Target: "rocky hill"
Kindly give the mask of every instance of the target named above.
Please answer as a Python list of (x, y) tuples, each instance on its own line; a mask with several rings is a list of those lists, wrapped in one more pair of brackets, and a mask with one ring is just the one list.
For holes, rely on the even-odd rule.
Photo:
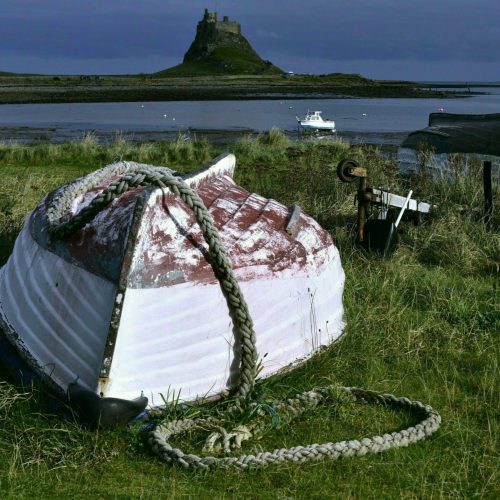
[(246, 38), (241, 33), (241, 24), (229, 20), (226, 15), (220, 21), (217, 12), (211, 13), (205, 8), (204, 17), (198, 24), (195, 38), (185, 55), (182, 64), (159, 72), (155, 76), (193, 76), (205, 74), (209, 75), (232, 74), (279, 74), (283, 71), (271, 63), (260, 58)]

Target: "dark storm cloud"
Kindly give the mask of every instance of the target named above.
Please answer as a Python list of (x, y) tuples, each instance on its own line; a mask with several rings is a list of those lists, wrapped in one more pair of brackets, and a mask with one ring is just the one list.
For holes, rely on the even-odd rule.
[[(113, 1), (101, 2), (92, 1), (82, 2), (55, 0), (37, 2), (30, 0), (12, 2), (7, 0), (7, 4), (12, 4), (12, 9), (6, 8), (2, 17), (4, 28), (0, 32), (0, 50), (32, 55), (77, 58), (117, 58), (155, 53), (178, 52), (180, 42), (189, 43), (194, 34), (193, 20), (181, 12), (173, 12), (165, 7), (165, 2), (148, 1), (144, 2)], [(31, 3), (35, 6), (33, 12), (29, 7)], [(147, 10), (140, 6), (147, 6)]]
[(252, 32), (258, 28), (260, 32), (271, 31), (279, 33), (279, 37), (271, 42), (274, 51), (287, 49), (297, 54), (330, 57), (337, 59), (372, 59), (411, 58), (425, 60), (437, 60), (451, 58), (468, 60), (499, 61), (500, 29), (496, 20), (500, 14), (500, 3), (493, 0), (466, 1), (460, 0), (420, 0), (416, 1), (398, 0), (346, 0), (338, 1), (285, 2), (298, 8), (272, 12), (265, 16), (252, 15), (247, 31)]
[[(266, 0), (210, 0), (206, 1), (190, 0), (0, 0), (2, 27), (0, 34), (0, 69), (7, 70), (15, 62), (17, 72), (25, 59), (32, 65), (39, 58), (41, 66), (51, 60), (64, 61), (92, 60), (95, 66), (99, 60), (111, 71), (154, 71), (162, 68), (166, 61), (170, 64), (181, 61), (194, 36), (197, 23), (207, 7), (240, 22), (244, 33), (262, 57), (272, 59), (278, 66), (293, 64), (297, 70), (325, 72), (330, 62), (332, 71), (338, 70), (333, 66), (343, 62), (347, 66), (354, 61), (386, 62), (391, 60), (428, 62), (484, 62), (492, 67), (499, 62), (500, 30), (497, 21), (500, 11), (499, 0)], [(142, 57), (145, 61), (141, 68), (136, 66)], [(135, 65), (125, 70), (128, 60)], [(157, 63), (160, 67), (143, 67)]]

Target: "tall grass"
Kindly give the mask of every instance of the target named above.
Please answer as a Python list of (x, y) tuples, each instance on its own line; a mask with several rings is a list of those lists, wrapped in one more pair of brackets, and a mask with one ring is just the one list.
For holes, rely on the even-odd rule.
[[(5, 496), (48, 497), (55, 496), (147, 498), (169, 497), (264, 498), (493, 498), (498, 495), (498, 374), (500, 316), (498, 282), (500, 249), (498, 209), (493, 216), (493, 231), (484, 228), (480, 170), (462, 172), (460, 164), (447, 176), (402, 177), (396, 165), (372, 148), (341, 143), (291, 142), (277, 130), (254, 138), (245, 138), (230, 147), (237, 157), (236, 181), (246, 188), (286, 204), (298, 202), (304, 211), (315, 217), (332, 235), (339, 249), (346, 274), (345, 301), (347, 327), (343, 340), (287, 374), (262, 381), (257, 388), (262, 400), (272, 401), (318, 385), (335, 382), (405, 395), (432, 404), (443, 416), (443, 428), (430, 439), (409, 448), (354, 460), (282, 466), (249, 472), (221, 471), (194, 473), (163, 465), (150, 455), (135, 432), (121, 429), (95, 433), (64, 417), (51, 415), (43, 393), (19, 389), (6, 382), (0, 383), (0, 487)], [(3, 248), (0, 263), (6, 260), (24, 217), (47, 191), (74, 177), (104, 165), (118, 155), (127, 160), (174, 166), (183, 172), (193, 170), (221, 151), (205, 141), (186, 142), (181, 136), (175, 142), (134, 145), (119, 140), (107, 147), (89, 136), (74, 144), (28, 146), (0, 145), (0, 240)], [(400, 225), (400, 245), (389, 260), (367, 253), (355, 245), (356, 208), (354, 204), (355, 184), (342, 184), (336, 177), (335, 168), (340, 159), (349, 156), (368, 168), (371, 184), (405, 194), (411, 185), (419, 199), (437, 204), (437, 210), (418, 227), (407, 218)], [(408, 415), (346, 402), (338, 406), (322, 408), (247, 445), (249, 451), (365, 436), (412, 424)]]
[(3, 166), (39, 166), (45, 164), (49, 164), (57, 166), (82, 166), (88, 171), (108, 163), (122, 159), (146, 163), (163, 164), (174, 166), (185, 166), (189, 164), (202, 164), (210, 159), (213, 154), (213, 147), (204, 139), (193, 141), (187, 140), (180, 134), (174, 142), (161, 142), (143, 143), (139, 145), (131, 144), (123, 134), (117, 133), (110, 144), (100, 144), (94, 133), (86, 133), (79, 141), (75, 142), (59, 144), (47, 143), (36, 145), (12, 144), (6, 143), (0, 144), (0, 161)]

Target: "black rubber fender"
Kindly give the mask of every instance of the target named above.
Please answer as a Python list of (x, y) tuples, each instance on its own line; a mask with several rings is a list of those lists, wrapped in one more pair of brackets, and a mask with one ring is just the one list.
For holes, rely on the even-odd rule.
[(94, 392), (85, 388), (78, 384), (73, 382), (68, 385), (67, 395), (70, 407), (75, 413), (81, 421), (93, 427), (110, 427), (116, 425), (128, 423), (145, 410), (148, 403), (148, 398), (143, 395), (133, 400), (128, 400), (110, 397), (101, 397)]

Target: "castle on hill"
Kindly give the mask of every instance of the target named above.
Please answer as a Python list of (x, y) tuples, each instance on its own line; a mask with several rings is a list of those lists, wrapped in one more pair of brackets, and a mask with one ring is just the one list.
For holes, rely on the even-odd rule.
[(197, 25), (195, 38), (184, 56), (182, 64), (158, 73), (166, 76), (170, 74), (183, 74), (187, 75), (204, 74), (279, 74), (283, 72), (269, 61), (262, 60), (242, 33), (240, 24), (231, 20), (227, 16), (223, 16), (221, 21), (217, 12), (210, 12), (206, 8), (203, 17)]
[(203, 19), (197, 25), (196, 37), (184, 57), (183, 62), (191, 62), (201, 60), (208, 56), (217, 49), (223, 47), (238, 47), (246, 51), (254, 52), (249, 43), (241, 34), (241, 24), (229, 20), (228, 16), (224, 16), (221, 22), (217, 12), (210, 12), (205, 8)]

